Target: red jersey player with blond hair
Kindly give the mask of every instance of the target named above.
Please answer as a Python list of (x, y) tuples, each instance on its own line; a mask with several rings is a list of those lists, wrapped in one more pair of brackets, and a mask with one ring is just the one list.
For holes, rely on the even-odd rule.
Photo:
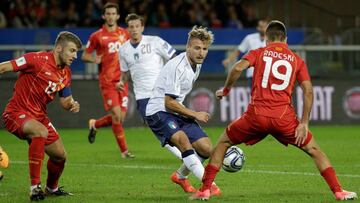
[[(271, 21), (268, 25), (265, 33), (267, 43), (266, 47), (257, 49), (251, 51), (235, 64), (228, 76), (223, 89), (216, 92), (216, 96), (220, 98), (227, 96), (231, 88), (239, 77), (242, 71), (249, 67), (254, 66), (254, 76), (251, 100), (247, 110), (243, 115), (228, 126), (225, 131), (220, 137), (211, 155), (209, 163), (206, 167), (202, 187), (191, 197), (191, 199), (210, 199), (210, 188), (213, 181), (221, 166), (226, 150), (232, 145), (244, 143), (248, 145), (252, 145), (260, 141), (270, 134), (280, 142), (286, 146), (290, 144), (297, 147), (302, 150), (310, 156), (323, 177), (334, 194), (337, 200), (348, 200), (357, 198), (356, 193), (343, 190), (339, 182), (335, 172), (328, 158), (321, 150), (308, 128), (309, 118), (313, 100), (313, 95), (312, 86), (306, 65), (302, 59), (288, 48), (286, 41), (286, 27), (281, 21)], [(304, 91), (304, 106), (302, 115), (300, 121), (296, 117), (295, 111), (291, 103), (292, 95), (296, 80)]]
[[(0, 73), (12, 71), (20, 73), (15, 85), (12, 97), (6, 107), (2, 117), (7, 130), (21, 139), (28, 141), (29, 145), (28, 155), (31, 185), (30, 190), (30, 200), (44, 200), (45, 194), (59, 196), (72, 194), (64, 191), (61, 187), (58, 187), (58, 182), (64, 168), (66, 157), (66, 153), (62, 142), (56, 130), (50, 121), (46, 114), (46, 104), (53, 101), (57, 93), (60, 95), (60, 103), (65, 110), (75, 113), (79, 112), (81, 106), (72, 97), (70, 85), (71, 81), (71, 71), (69, 66), (77, 57), (77, 51), (81, 49), (82, 45), (80, 40), (74, 33), (66, 32), (60, 32), (55, 42), (55, 46), (53, 50), (49, 52), (35, 52), (27, 53), (15, 60), (7, 61), (0, 64)], [(45, 193), (41, 188), (40, 177), (42, 164), (45, 152), (49, 157), (47, 167), (48, 173)]]
[[(99, 81), (105, 109), (109, 114), (96, 120), (91, 118), (89, 121), (89, 134), (88, 139), (91, 144), (95, 141), (96, 130), (101, 127), (109, 126), (111, 125), (118, 145), (121, 151), (121, 156), (124, 158), (132, 158), (135, 156), (128, 151), (124, 131), (122, 124), (126, 115), (128, 98), (128, 84), (126, 83), (125, 88), (121, 90), (116, 89), (116, 85), (119, 80), (121, 72), (120, 71), (120, 65), (118, 52), (121, 45), (129, 39), (129, 35), (127, 30), (118, 26), (117, 22), (120, 18), (118, 5), (113, 3), (106, 3), (103, 8), (103, 13), (102, 17), (105, 22), (102, 28), (91, 34), (84, 52), (82, 56), (82, 61), (99, 64)], [(96, 50), (96, 56), (91, 55)]]

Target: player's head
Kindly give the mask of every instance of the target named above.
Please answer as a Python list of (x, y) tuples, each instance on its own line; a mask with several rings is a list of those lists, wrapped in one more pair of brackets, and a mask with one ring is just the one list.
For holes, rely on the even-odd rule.
[(114, 3), (107, 2), (103, 7), (102, 13), (102, 17), (105, 22), (106, 25), (110, 27), (117, 25), (117, 21), (119, 20), (120, 16), (119, 12), (119, 8), (118, 4)]
[(82, 43), (80, 39), (76, 35), (72, 33), (67, 31), (64, 31), (59, 33), (56, 39), (54, 53), (58, 60), (57, 62), (60, 63), (57, 65), (65, 65), (69, 66), (77, 57), (77, 51), (81, 49), (82, 45)]
[(205, 27), (198, 26), (194, 26), (190, 32), (188, 33), (188, 37), (186, 50), (187, 54), (189, 60), (192, 65), (197, 64), (202, 64), (207, 55), (209, 46), (213, 43), (214, 39), (213, 33), (210, 31)]
[(286, 42), (287, 37), (286, 36), (287, 34), (285, 25), (281, 22), (277, 20), (274, 20), (270, 22), (267, 27), (266, 30), (265, 34), (267, 42), (273, 42), (277, 41), (282, 42)]
[(269, 22), (270, 21), (266, 18), (260, 18), (257, 23), (256, 29), (257, 29), (261, 36), (265, 36), (265, 34), (266, 28)]
[(128, 14), (125, 20), (128, 26), (128, 30), (131, 38), (133, 41), (137, 42), (141, 40), (142, 33), (144, 30), (144, 21), (143, 17), (138, 15), (134, 13), (130, 13), (132, 14)]

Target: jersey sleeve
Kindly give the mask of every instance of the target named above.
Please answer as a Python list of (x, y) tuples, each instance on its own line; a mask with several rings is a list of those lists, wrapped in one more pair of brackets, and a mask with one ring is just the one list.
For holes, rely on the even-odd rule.
[(123, 54), (126, 50), (125, 51), (125, 46), (122, 46), (119, 51), (119, 57), (120, 65), (120, 69), (122, 72), (126, 72), (129, 71), (129, 67), (128, 66), (124, 55)]
[[(177, 66), (176, 66), (168, 64), (166, 65), (165, 64), (164, 70), (168, 70), (166, 71), (165, 94), (167, 96), (169, 96), (175, 99), (176, 98), (180, 96), (180, 89), (181, 91), (180, 82), (181, 70), (178, 69)], [(172, 67), (167, 67), (165, 66), (170, 65)]]
[(98, 43), (96, 42), (98, 42), (97, 38), (95, 34), (91, 34), (87, 43), (84, 51), (88, 53), (92, 53), (93, 51), (97, 49), (98, 45)]
[(310, 77), (309, 75), (307, 66), (303, 60), (300, 61), (299, 70), (297, 76), (297, 80), (300, 85), (303, 81), (310, 81)]
[(20, 57), (16, 59), (10, 61), (14, 69), (13, 72), (22, 71), (31, 72), (32, 69), (36, 68), (37, 59), (38, 61), (39, 59), (38, 54), (35, 52), (29, 52), (31, 53), (27, 53)]
[(249, 39), (247, 35), (238, 46), (238, 50), (242, 53), (246, 53), (249, 49), (249, 42), (248, 38)]
[(156, 49), (159, 54), (160, 52), (160, 54), (164, 59), (168, 60), (174, 55), (176, 51), (171, 45), (161, 38), (160, 37), (156, 37), (155, 43), (156, 45)]
[(257, 58), (258, 53), (258, 49), (254, 50), (252, 50), (248, 52), (245, 56), (242, 57), (242, 59), (244, 59), (248, 61), (249, 61), (250, 65), (250, 66), (254, 66)]

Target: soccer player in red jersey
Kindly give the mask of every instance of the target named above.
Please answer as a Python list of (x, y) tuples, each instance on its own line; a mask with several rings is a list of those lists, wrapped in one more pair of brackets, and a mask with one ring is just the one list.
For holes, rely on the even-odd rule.
[[(271, 21), (268, 25), (266, 31), (267, 46), (251, 51), (235, 64), (228, 76), (223, 89), (216, 92), (216, 96), (220, 98), (227, 96), (231, 88), (239, 77), (242, 71), (251, 66), (255, 66), (251, 101), (246, 112), (239, 118), (229, 125), (220, 137), (212, 153), (209, 163), (206, 167), (202, 187), (190, 198), (195, 199), (210, 199), (210, 188), (213, 181), (220, 168), (226, 151), (230, 146), (244, 143), (248, 145), (252, 145), (260, 141), (270, 134), (280, 142), (286, 146), (290, 144), (299, 148), (309, 155), (313, 160), (318, 169), (334, 194), (337, 200), (348, 200), (357, 198), (356, 193), (343, 190), (336, 175), (335, 171), (326, 155), (321, 150), (308, 128), (309, 118), (313, 100), (313, 93), (312, 86), (306, 65), (303, 60), (289, 49), (286, 43), (286, 27), (281, 21)], [(299, 121), (296, 117), (295, 111), (291, 103), (293, 89), (295, 85), (295, 80), (299, 83), (304, 93), (304, 106), (302, 116)]]
[[(127, 147), (124, 130), (122, 124), (126, 115), (128, 98), (128, 84), (126, 83), (125, 88), (121, 90), (116, 89), (116, 85), (119, 80), (121, 72), (120, 71), (120, 65), (118, 52), (121, 45), (129, 39), (129, 35), (127, 30), (118, 26), (117, 22), (120, 18), (118, 5), (113, 3), (106, 3), (103, 8), (103, 13), (102, 17), (105, 22), (102, 28), (91, 34), (82, 57), (82, 61), (99, 64), (99, 81), (105, 109), (109, 114), (96, 120), (94, 119), (89, 119), (89, 134), (88, 139), (91, 144), (95, 141), (96, 130), (101, 127), (109, 126), (111, 125), (118, 145), (121, 151), (122, 158), (132, 158), (135, 156), (129, 152)], [(96, 56), (91, 55), (96, 50)]]
[[(0, 73), (12, 71), (20, 73), (15, 85), (12, 97), (6, 107), (2, 117), (7, 130), (21, 139), (28, 141), (29, 145), (28, 155), (29, 157), (29, 168), (31, 184), (30, 191), (30, 200), (44, 200), (45, 194), (59, 196), (72, 194), (64, 191), (61, 187), (58, 187), (58, 182), (64, 168), (66, 157), (66, 153), (59, 135), (46, 114), (46, 104), (53, 101), (57, 93), (60, 95), (60, 103), (65, 110), (75, 113), (79, 112), (81, 106), (72, 97), (70, 85), (71, 81), (71, 71), (69, 66), (77, 57), (77, 52), (82, 45), (80, 40), (74, 33), (66, 32), (60, 32), (56, 39), (54, 49), (48, 53), (44, 51), (27, 53), (17, 59), (0, 63)], [(40, 177), (42, 164), (45, 152), (49, 156), (47, 167), (48, 173), (45, 192), (41, 189)]]

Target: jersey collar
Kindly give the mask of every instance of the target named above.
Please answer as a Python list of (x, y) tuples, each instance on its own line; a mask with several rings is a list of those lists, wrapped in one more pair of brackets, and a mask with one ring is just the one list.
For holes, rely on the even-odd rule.
[(269, 46), (279, 46), (287, 48), (288, 46), (288, 44), (287, 43), (279, 42), (272, 42), (267, 45)]

